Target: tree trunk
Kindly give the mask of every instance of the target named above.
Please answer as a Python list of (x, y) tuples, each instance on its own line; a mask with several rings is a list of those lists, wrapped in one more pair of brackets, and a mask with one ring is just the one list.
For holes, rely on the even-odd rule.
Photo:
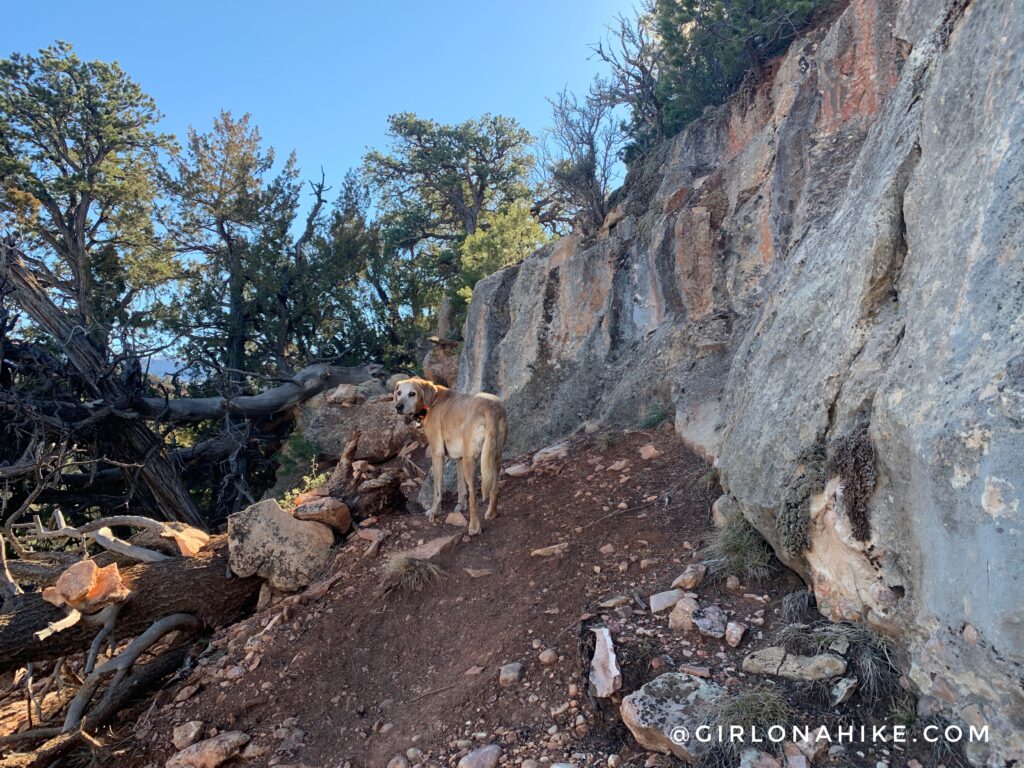
[[(177, 613), (192, 613), (209, 626), (221, 626), (237, 618), (258, 593), (262, 581), (256, 577), (244, 579), (229, 575), (226, 534), (211, 538), (208, 547), (195, 558), (176, 558), (149, 564), (138, 564), (122, 569), (122, 579), (133, 593), (117, 619), (115, 633), (119, 638), (139, 634), (160, 618)], [(82, 621), (39, 642), (33, 635), (64, 616), (64, 610), (51, 605), (43, 600), (39, 592), (18, 595), (13, 602), (13, 610), (0, 615), (0, 673), (30, 662), (57, 658), (87, 650), (96, 634), (98, 626)]]
[[(0, 245), (0, 276), (4, 276), (12, 287), (16, 302), (61, 348), (84, 381), (91, 383), (96, 395), (118, 409), (127, 405), (127, 394), (110, 368), (106, 353), (94, 343), (87, 333), (54, 304), (45, 290), (26, 266), (20, 252), (4, 240)], [(145, 500), (152, 505), (152, 513), (163, 519), (186, 522), (197, 527), (206, 527), (203, 518), (168, 459), (161, 440), (142, 422), (118, 417), (119, 439), (113, 442), (119, 455), (113, 457), (133, 462), (142, 459), (145, 465), (140, 473)]]

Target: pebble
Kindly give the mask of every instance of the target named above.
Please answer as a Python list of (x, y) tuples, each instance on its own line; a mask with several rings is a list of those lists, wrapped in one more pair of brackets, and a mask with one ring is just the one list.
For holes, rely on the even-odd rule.
[(558, 656), (557, 652), (551, 649), (544, 649), (539, 656), (540, 663), (545, 666), (550, 666), (554, 664), (558, 661)]
[(518, 662), (512, 662), (501, 667), (499, 675), (499, 685), (502, 687), (512, 687), (521, 680), (522, 674), (522, 664)]

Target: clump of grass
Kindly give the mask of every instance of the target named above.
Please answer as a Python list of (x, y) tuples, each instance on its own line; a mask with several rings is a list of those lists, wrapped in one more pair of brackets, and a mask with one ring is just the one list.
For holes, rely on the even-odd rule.
[(732, 574), (749, 581), (760, 582), (769, 579), (776, 570), (776, 559), (770, 545), (752, 525), (738, 512), (733, 512), (726, 517), (724, 526), (713, 530), (710, 540), (705, 550), (706, 555), (705, 562), (711, 575), (716, 578), (723, 578)]
[(785, 595), (782, 600), (781, 607), (781, 613), (783, 620), (789, 623), (795, 623), (801, 620), (814, 604), (814, 597), (811, 591), (807, 589), (800, 589)]
[(304, 476), (301, 481), (296, 487), (286, 492), (282, 497), (280, 501), (281, 508), (288, 509), (293, 508), (297, 498), (302, 494), (320, 488), (325, 484), (329, 477), (329, 472), (317, 473), (315, 462), (311, 467), (310, 474)]
[(395, 591), (420, 591), (425, 587), (440, 583), (444, 577), (444, 570), (439, 566), (431, 562), (401, 555), (393, 555), (385, 564), (381, 578), (375, 591), (376, 597), (381, 598)]
[(639, 422), (639, 427), (643, 429), (649, 429), (657, 427), (672, 415), (670, 410), (664, 403), (656, 402), (649, 405), (647, 410)]
[(597, 440), (598, 444), (605, 450), (608, 450), (616, 444), (616, 436), (611, 432), (605, 432), (600, 434)]
[[(704, 724), (711, 726), (713, 733), (717, 733), (717, 727), (722, 726), (726, 734), (731, 726), (742, 726), (744, 734), (751, 735), (755, 728), (757, 733), (762, 735), (773, 726), (786, 726), (793, 716), (793, 710), (779, 691), (764, 685), (744, 691), (721, 696), (712, 702), (707, 709)], [(738, 740), (719, 743), (715, 749), (734, 759), (738, 757), (742, 748), (747, 742)]]
[(858, 678), (860, 689), (870, 700), (891, 693), (898, 688), (899, 673), (888, 641), (865, 624), (839, 623), (820, 621), (809, 625), (801, 624), (791, 624), (783, 628), (779, 634), (780, 641), (790, 652), (811, 655), (827, 651), (835, 644), (849, 643), (846, 653), (850, 671)]

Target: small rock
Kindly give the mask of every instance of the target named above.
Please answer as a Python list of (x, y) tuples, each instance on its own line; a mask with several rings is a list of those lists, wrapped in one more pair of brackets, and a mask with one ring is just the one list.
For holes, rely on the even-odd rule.
[(248, 734), (238, 731), (229, 731), (191, 745), (172, 756), (166, 763), (166, 768), (216, 768), (239, 753), (241, 749), (250, 739)]
[(568, 548), (568, 543), (561, 543), (536, 549), (531, 552), (531, 556), (536, 557), (542, 557), (559, 556), (565, 553)]
[(683, 591), (678, 589), (673, 589), (666, 591), (651, 595), (649, 599), (650, 607), (652, 613), (659, 613), (674, 607), (678, 601), (684, 597)]
[(413, 549), (400, 553), (400, 555), (410, 559), (421, 560), (431, 560), (449, 551), (457, 545), (463, 537), (463, 533), (454, 533), (456, 534), (437, 537)]
[(830, 702), (832, 706), (837, 706), (848, 701), (857, 689), (859, 681), (856, 677), (844, 677), (837, 681), (832, 687), (830, 693)]
[(740, 768), (780, 768), (780, 763), (775, 757), (768, 753), (757, 749), (747, 748), (742, 750), (740, 757)]
[(693, 598), (685, 596), (678, 600), (669, 616), (669, 627), (672, 629), (681, 629), (687, 631), (694, 629), (693, 616), (699, 606), (697, 601)]
[(726, 615), (720, 606), (712, 604), (699, 609), (693, 613), (693, 623), (701, 634), (713, 638), (719, 639), (725, 637), (726, 627)]
[(497, 764), (502, 755), (503, 751), (499, 745), (493, 744), (479, 748), (462, 757), (457, 764), (457, 768), (494, 768)]
[(419, 761), (423, 754), (422, 750), (416, 747), (411, 747), (406, 750), (406, 756), (409, 761), (414, 762)]
[(599, 552), (604, 555), (612, 555), (615, 551), (615, 547), (611, 544), (606, 544), (599, 549)]
[(488, 569), (476, 569), (466, 567), (468, 568), (464, 568), (464, 572), (472, 578), (478, 578), (489, 575), (492, 575), (492, 571)]
[(558, 653), (552, 649), (546, 649), (539, 654), (539, 660), (542, 665), (546, 666), (550, 666), (554, 664), (558, 661)]
[(738, 591), (742, 588), (739, 578), (735, 575), (732, 574), (727, 577), (726, 582), (726, 588), (731, 591)]
[(607, 757), (606, 765), (607, 763), (608, 768), (620, 768), (622, 762), (622, 758), (617, 754), (612, 754)]
[(610, 631), (604, 627), (592, 629), (595, 636), (595, 649), (590, 672), (590, 684), (595, 696), (599, 698), (607, 698), (621, 688), (622, 678), (611, 637)]
[(171, 740), (175, 748), (180, 751), (194, 744), (202, 733), (205, 725), (202, 721), (192, 720), (177, 726), (173, 729)]
[(499, 685), (502, 687), (509, 687), (513, 686), (521, 680), (522, 674), (522, 664), (518, 662), (512, 662), (501, 667), (499, 675)]
[(515, 464), (505, 469), (504, 472), (508, 476), (517, 478), (527, 475), (531, 470), (531, 466), (524, 464)]
[(537, 760), (531, 759), (526, 759), (520, 764), (521, 768), (540, 768), (540, 764)]
[(792, 742), (785, 742), (783, 745), (783, 753), (785, 760), (786, 768), (809, 768), (809, 761), (805, 754)]
[(703, 581), (707, 572), (707, 566), (703, 564), (689, 564), (682, 574), (675, 579), (671, 585), (673, 589), (692, 590), (698, 587)]
[(467, 676), (477, 676), (481, 674), (484, 670), (484, 668), (478, 665), (474, 665), (467, 669), (464, 674)]
[(743, 671), (750, 673), (774, 675), (797, 681), (813, 681), (831, 678), (845, 673), (847, 667), (845, 659), (834, 654), (825, 653), (810, 657), (787, 653), (783, 647), (774, 646), (755, 651), (747, 655), (742, 664)]
[(649, 444), (642, 446), (638, 449), (640, 455), (643, 460), (649, 460), (660, 457), (663, 454), (652, 444)]
[(735, 648), (740, 644), (748, 628), (745, 623), (732, 621), (727, 623), (725, 634), (725, 640), (729, 646)]
[(387, 765), (387, 768), (409, 768), (410, 763), (406, 757), (402, 755), (397, 755), (390, 760)]
[(192, 685), (187, 685), (181, 688), (174, 697), (173, 701), (176, 703), (180, 703), (189, 699), (197, 693), (200, 687), (199, 685), (194, 684)]
[(446, 524), (458, 527), (465, 527), (468, 525), (468, 521), (462, 513), (453, 511), (446, 516), (445, 521)]
[(268, 747), (254, 742), (249, 742), (241, 752), (239, 757), (244, 760), (253, 760), (260, 759), (266, 756), (269, 751)]

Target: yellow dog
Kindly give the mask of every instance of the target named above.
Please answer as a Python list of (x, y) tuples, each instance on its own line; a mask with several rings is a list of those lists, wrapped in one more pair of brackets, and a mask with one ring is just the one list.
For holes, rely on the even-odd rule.
[(464, 511), (468, 500), (470, 536), (481, 532), (477, 509), (475, 482), (475, 466), (478, 458), (481, 466), (481, 488), (483, 499), (488, 503), (485, 519), (490, 520), (496, 517), (501, 457), (508, 430), (506, 410), (498, 397), (485, 393), (470, 395), (456, 393), (448, 388), (420, 378), (410, 378), (397, 383), (394, 390), (395, 406), (399, 414), (416, 417), (420, 420), (431, 449), (434, 486), (433, 504), (429, 513), (430, 521), (435, 521), (441, 504), (444, 460), (446, 456), (453, 458), (457, 465), (459, 499), (456, 511)]

